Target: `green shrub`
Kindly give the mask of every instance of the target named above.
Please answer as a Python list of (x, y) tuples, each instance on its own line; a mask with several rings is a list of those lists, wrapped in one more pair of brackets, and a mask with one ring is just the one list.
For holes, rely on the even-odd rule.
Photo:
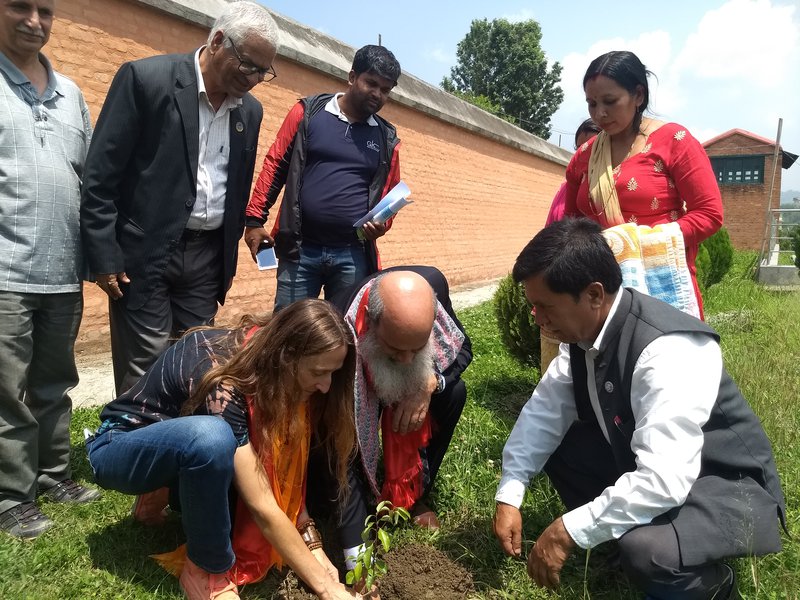
[(701, 243), (701, 248), (705, 247), (709, 257), (709, 268), (706, 273), (705, 288), (720, 282), (730, 269), (733, 262), (733, 255), (734, 251), (727, 230), (723, 227), (714, 234)]
[(493, 299), (493, 303), (502, 342), (511, 355), (526, 365), (538, 365), (540, 357), (540, 341), (539, 328), (535, 323), (531, 313), (531, 308), (525, 296), (521, 285), (515, 283), (509, 274), (500, 283)]
[(704, 292), (710, 284), (707, 282), (710, 280), (711, 266), (711, 258), (706, 246), (701, 243), (698, 249), (698, 253), (695, 261), (696, 269), (696, 273), (698, 284), (702, 292)]

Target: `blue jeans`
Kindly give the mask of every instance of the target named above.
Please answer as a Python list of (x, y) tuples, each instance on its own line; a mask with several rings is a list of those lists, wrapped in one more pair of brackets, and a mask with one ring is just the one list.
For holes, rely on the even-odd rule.
[(329, 247), (306, 243), (302, 243), (299, 248), (300, 256), (299, 261), (279, 260), (277, 272), (277, 286), (274, 310), (277, 312), (292, 302), (307, 298), (317, 298), (324, 285), (324, 298), (329, 300), (353, 286), (369, 275), (364, 246), (359, 244), (343, 247)]
[(128, 431), (113, 429), (101, 434), (87, 444), (88, 457), (98, 484), (103, 487), (134, 495), (148, 493), (163, 487), (178, 487), (182, 521), (187, 540), (187, 556), (199, 567), (210, 573), (224, 573), (234, 564), (234, 557), (231, 545), (231, 524), (228, 495), (233, 476), (233, 458), (237, 445), (231, 428), (222, 418), (215, 416), (188, 416), (167, 420)]

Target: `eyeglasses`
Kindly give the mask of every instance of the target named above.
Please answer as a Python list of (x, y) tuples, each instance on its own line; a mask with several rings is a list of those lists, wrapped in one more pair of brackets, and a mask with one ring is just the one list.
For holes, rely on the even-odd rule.
[(277, 74), (272, 65), (266, 68), (262, 68), (257, 66), (251, 62), (243, 59), (231, 38), (227, 38), (234, 53), (239, 62), (238, 69), (241, 73), (247, 76), (258, 74), (260, 80), (266, 82), (270, 81), (277, 77)]

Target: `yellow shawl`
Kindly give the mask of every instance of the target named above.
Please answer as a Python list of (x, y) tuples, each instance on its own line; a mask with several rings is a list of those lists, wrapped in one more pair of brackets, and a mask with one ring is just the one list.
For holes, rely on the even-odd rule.
[(614, 179), (611, 154), (611, 141), (606, 132), (602, 131), (597, 135), (592, 147), (588, 168), (588, 182), (594, 215), (603, 229), (624, 223), (625, 221), (622, 215)]

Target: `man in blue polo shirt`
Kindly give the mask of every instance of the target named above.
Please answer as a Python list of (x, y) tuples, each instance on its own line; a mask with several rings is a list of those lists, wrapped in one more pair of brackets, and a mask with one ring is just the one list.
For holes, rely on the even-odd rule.
[[(275, 310), (279, 310), (291, 302), (308, 297), (318, 297), (323, 286), (327, 300), (381, 268), (375, 239), (384, 235), (391, 224), (366, 223), (358, 232), (352, 224), (362, 217), (399, 181), (399, 143), (394, 126), (377, 115), (400, 76), (400, 65), (391, 52), (382, 46), (366, 45), (356, 52), (348, 80), (348, 89), (345, 93), (316, 95), (302, 99), (291, 109), (266, 157), (246, 211), (245, 240), (254, 258), (260, 248), (274, 244), (279, 261)], [(264, 227), (270, 210), (284, 186), (284, 196), (271, 236)]]

